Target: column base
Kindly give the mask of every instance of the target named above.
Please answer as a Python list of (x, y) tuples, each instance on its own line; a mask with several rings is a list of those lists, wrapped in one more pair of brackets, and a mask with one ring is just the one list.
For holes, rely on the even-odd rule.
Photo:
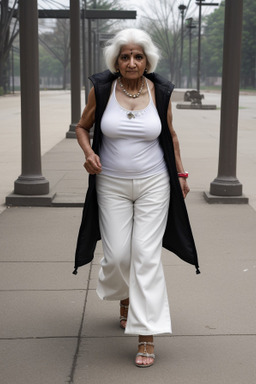
[(241, 196), (242, 194), (242, 184), (238, 181), (239, 180), (235, 177), (229, 176), (231, 177), (217, 177), (210, 185), (210, 194), (218, 196), (225, 196), (229, 197), (234, 196)]
[(6, 197), (6, 205), (9, 206), (27, 206), (48, 207), (52, 206), (52, 202), (55, 196), (55, 193), (50, 193), (46, 195), (33, 195), (35, 196), (27, 195), (20, 195), (14, 193), (10, 194)]
[(202, 110), (216, 110), (217, 108), (217, 106), (216, 105), (198, 104), (184, 103), (180, 103), (176, 105), (177, 110), (178, 109), (185, 109)]
[(249, 199), (245, 196), (244, 195), (238, 196), (221, 196), (213, 195), (210, 193), (206, 191), (203, 194), (205, 201), (210, 204), (247, 204), (249, 203)]
[(14, 194), (23, 195), (45, 195), (49, 193), (49, 181), (44, 178), (44, 177), (40, 175), (34, 176), (22, 176), (22, 175), (15, 181), (14, 186)]
[(75, 138), (76, 140), (76, 134), (75, 129), (77, 125), (78, 124), (73, 123), (69, 125), (71, 126), (70, 127), (68, 132), (66, 132), (66, 138)]
[(222, 177), (218, 176), (210, 185), (210, 192), (204, 192), (204, 197), (207, 202), (211, 204), (248, 204), (249, 199), (242, 194), (242, 185), (237, 178), (233, 176), (226, 177)]

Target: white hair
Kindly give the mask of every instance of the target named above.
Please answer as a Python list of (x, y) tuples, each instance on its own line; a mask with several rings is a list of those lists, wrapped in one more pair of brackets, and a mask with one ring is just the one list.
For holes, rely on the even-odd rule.
[(149, 73), (155, 70), (160, 57), (159, 50), (153, 42), (151, 38), (145, 31), (138, 29), (128, 28), (130, 29), (125, 29), (119, 32), (111, 39), (107, 43), (104, 49), (104, 55), (106, 64), (108, 68), (112, 73), (116, 73), (116, 66), (117, 60), (121, 50), (122, 46), (127, 45), (132, 43), (140, 46), (143, 50), (147, 58), (147, 72)]

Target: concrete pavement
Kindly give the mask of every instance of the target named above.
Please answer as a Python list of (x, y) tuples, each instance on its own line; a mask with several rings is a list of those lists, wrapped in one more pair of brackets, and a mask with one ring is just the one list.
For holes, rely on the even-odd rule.
[[(12, 191), (14, 181), (19, 175), (18, 123), (17, 96), (8, 99), (9, 107), (1, 108), (6, 99), (0, 98), (1, 132), (1, 194), (2, 212), (0, 216), (1, 253), (0, 288), (1, 311), (0, 318), (0, 382), (4, 384), (126, 383), (223, 384), (253, 384), (256, 379), (255, 355), (256, 351), (256, 291), (255, 287), (256, 265), (256, 226), (255, 169), (256, 157), (255, 144), (256, 96), (244, 95), (240, 97), (239, 137), (238, 148), (238, 178), (243, 185), (245, 194), (250, 200), (249, 205), (208, 205), (203, 198), (203, 191), (208, 190), (210, 183), (217, 175), (219, 120), (220, 111), (191, 111), (176, 110), (174, 102), (174, 124), (180, 140), (184, 166), (190, 173), (189, 183), (191, 191), (187, 200), (187, 205), (199, 255), (201, 275), (196, 275), (193, 268), (163, 249), (163, 260), (168, 289), (173, 327), (173, 336), (156, 336), (156, 361), (154, 367), (144, 370), (135, 367), (133, 362), (136, 351), (136, 337), (124, 336), (118, 324), (118, 302), (100, 302), (95, 293), (97, 277), (102, 250), (99, 242), (93, 263), (79, 269), (77, 276), (72, 275), (75, 244), (81, 217), (81, 206), (87, 181), (82, 165), (83, 155), (75, 140), (63, 139), (70, 123), (69, 94), (51, 94), (41, 97), (43, 165), (43, 174), (50, 182), (51, 189), (56, 192), (55, 207), (13, 207), (6, 210), (3, 204), (5, 196)], [(220, 105), (220, 95), (205, 93), (205, 102)]]

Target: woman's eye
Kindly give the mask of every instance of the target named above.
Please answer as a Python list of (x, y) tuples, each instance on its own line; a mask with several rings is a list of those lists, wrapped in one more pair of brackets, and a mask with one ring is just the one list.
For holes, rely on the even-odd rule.
[(141, 55), (136, 55), (136, 59), (138, 60), (142, 60), (143, 58), (143, 56)]
[(128, 58), (128, 56), (126, 55), (124, 55), (122, 56), (121, 57), (122, 60), (127, 60)]

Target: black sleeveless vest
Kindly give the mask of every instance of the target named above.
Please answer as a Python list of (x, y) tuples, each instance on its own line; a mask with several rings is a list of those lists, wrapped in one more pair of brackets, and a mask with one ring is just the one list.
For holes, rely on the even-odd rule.
[[(155, 84), (156, 107), (160, 117), (162, 125), (161, 133), (159, 137), (159, 141), (164, 153), (164, 156), (170, 178), (171, 190), (170, 203), (166, 228), (163, 240), (163, 247), (174, 253), (183, 260), (195, 266), (197, 273), (200, 273), (198, 264), (197, 253), (182, 192), (181, 190), (176, 168), (173, 144), (167, 121), (167, 111), (170, 99), (174, 86), (171, 82), (167, 81), (156, 73), (152, 73), (145, 76)], [(98, 207), (95, 183), (96, 175), (89, 175), (89, 184), (84, 204), (82, 220), (78, 236), (75, 260), (75, 269), (73, 273), (76, 274), (79, 267), (92, 261), (97, 241), (101, 239), (98, 216)], [(92, 147), (95, 153), (99, 154), (102, 137), (102, 133), (100, 128), (102, 116), (104, 112), (110, 96), (112, 83), (118, 77), (109, 71), (105, 71), (90, 77), (95, 89), (96, 103), (94, 134), (93, 143)]]

